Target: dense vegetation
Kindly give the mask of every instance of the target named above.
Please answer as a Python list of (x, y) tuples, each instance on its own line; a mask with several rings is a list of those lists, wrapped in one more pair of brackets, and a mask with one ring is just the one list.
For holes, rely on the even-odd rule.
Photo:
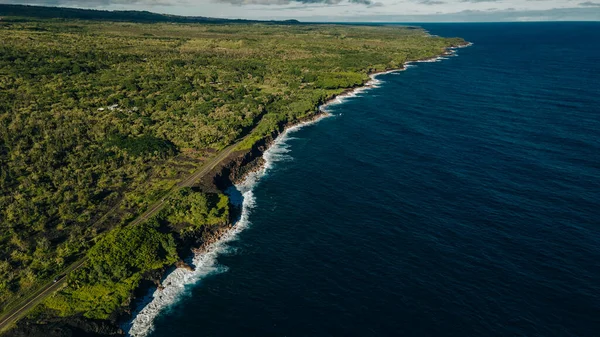
[(207, 194), (185, 187), (168, 200), (168, 207), (162, 210), (157, 216), (138, 226), (130, 226), (114, 229), (100, 239), (87, 253), (88, 261), (85, 267), (68, 276), (68, 286), (44, 302), (44, 306), (61, 316), (81, 314), (89, 318), (107, 319), (116, 308), (129, 303), (132, 294), (145, 273), (170, 265), (180, 259), (173, 234), (185, 235), (192, 230), (205, 226), (212, 226), (227, 223), (229, 219), (229, 211), (228, 198), (221, 194)]
[[(104, 317), (137, 283), (142, 272), (173, 262), (173, 242), (163, 228), (169, 222), (179, 231), (182, 223), (194, 227), (217, 223), (228, 216), (224, 197), (199, 194), (195, 191), (183, 190), (171, 209), (151, 223), (131, 228), (124, 227), (148, 205), (162, 197), (181, 178), (198, 167), (204, 157), (249, 135), (239, 147), (246, 148), (284, 123), (306, 116), (328, 97), (368, 80), (368, 72), (400, 67), (405, 61), (433, 56), (463, 40), (431, 37), (421, 30), (387, 27), (316, 25), (230, 24), (146, 24), (65, 20), (27, 20), (4, 17), (0, 24), (0, 203), (0, 303), (7, 306), (14, 298), (59, 273), (62, 268), (89, 250), (90, 264), (74, 276), (70, 287), (48, 305), (64, 314), (84, 312), (91, 317)], [(90, 303), (89, 310), (82, 304), (73, 305), (75, 300)], [(95, 246), (92, 239), (108, 231)]]
[(162, 234), (157, 230), (158, 225), (156, 221), (151, 221), (138, 226), (130, 226), (125, 228), (113, 230), (89, 250), (87, 267), (69, 275), (70, 286), (64, 289), (44, 302), (45, 306), (56, 311), (61, 316), (72, 315), (81, 313), (90, 318), (106, 318), (118, 307), (129, 300), (132, 292), (137, 286), (144, 272), (160, 268), (169, 263), (173, 263), (178, 260), (174, 239), (170, 234)]
[(185, 188), (178, 191), (175, 196), (169, 199), (168, 206), (159, 214), (158, 219), (171, 225), (171, 226), (186, 225), (181, 229), (183, 234), (190, 231), (193, 231), (203, 226), (209, 226), (227, 223), (229, 216), (229, 207), (227, 195), (219, 194), (208, 194), (196, 192), (190, 188)]

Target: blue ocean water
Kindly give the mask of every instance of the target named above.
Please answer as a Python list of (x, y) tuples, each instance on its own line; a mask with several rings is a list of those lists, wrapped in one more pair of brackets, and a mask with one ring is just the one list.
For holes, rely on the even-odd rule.
[(458, 56), (436, 63), (420, 63), (406, 71), (380, 76), (381, 85), (329, 108), (333, 116), (293, 133), (273, 151), (274, 162), (254, 190), (249, 225), (217, 260), (220, 268), (188, 289), (186, 295), (156, 318), (152, 337), (177, 336), (600, 336), (600, 23), (525, 23), (519, 24), (423, 24), (432, 34), (464, 37), (475, 45), (458, 51)]

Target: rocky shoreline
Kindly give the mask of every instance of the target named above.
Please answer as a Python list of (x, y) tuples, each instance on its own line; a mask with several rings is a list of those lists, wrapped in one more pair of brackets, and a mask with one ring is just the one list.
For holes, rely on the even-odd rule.
[[(79, 316), (67, 317), (53, 317), (35, 321), (27, 319), (21, 320), (14, 329), (6, 332), (5, 336), (16, 337), (45, 337), (92, 336), (96, 337), (107, 336), (125, 336), (125, 332), (120, 327), (122, 322), (130, 321), (137, 305), (137, 300), (143, 298), (152, 289), (164, 289), (163, 279), (168, 271), (174, 268), (181, 268), (192, 271), (194, 267), (180, 259), (174, 266), (169, 266), (147, 273), (140, 285), (131, 298), (129, 306), (117, 311), (107, 320), (94, 320)], [(278, 129), (256, 143), (248, 150), (235, 151), (196, 184), (205, 192), (223, 192), (229, 187), (244, 180), (250, 173), (260, 170), (264, 164), (263, 153), (268, 149), (278, 136), (288, 128), (303, 123), (307, 123), (323, 117), (327, 114), (320, 109), (312, 114), (292, 123), (281, 124)], [(204, 228), (195, 235), (185, 240), (178, 238), (178, 250), (181, 257), (188, 257), (190, 253), (195, 255), (206, 253), (210, 246), (222, 239), (231, 229), (241, 210), (231, 204), (230, 220), (226, 223)]]
[[(422, 62), (435, 60), (441, 57), (453, 55), (456, 48), (469, 47), (471, 43), (448, 47), (440, 56), (419, 60), (407, 62), (400, 68), (390, 69), (383, 71), (369, 71), (370, 80), (359, 86), (347, 89), (337, 95), (333, 95), (326, 100), (311, 114), (303, 118), (278, 125), (277, 129), (258, 141), (248, 150), (235, 151), (214, 168), (197, 183), (201, 190), (208, 192), (217, 192), (221, 193), (231, 186), (241, 182), (251, 173), (262, 169), (264, 163), (263, 154), (281, 134), (291, 127), (315, 121), (329, 115), (324, 108), (338, 99), (373, 86), (376, 76), (387, 73), (405, 70), (407, 65), (413, 62)], [(56, 337), (79, 336), (87, 337), (118, 336), (125, 336), (125, 332), (120, 328), (121, 322), (130, 321), (138, 299), (142, 298), (152, 289), (164, 289), (162, 282), (167, 272), (175, 267), (193, 271), (193, 267), (181, 259), (173, 266), (168, 266), (144, 275), (144, 279), (130, 300), (129, 306), (114, 313), (109, 320), (93, 320), (78, 316), (62, 318), (58, 317), (45, 319), (41, 322), (25, 319), (19, 322), (16, 327), (6, 333), (5, 336), (18, 337)], [(184, 239), (178, 238), (180, 256), (189, 256), (190, 252), (195, 255), (206, 253), (209, 247), (220, 240), (233, 228), (235, 220), (239, 217), (241, 210), (230, 204), (231, 214), (228, 222), (208, 228), (204, 228), (191, 238)]]

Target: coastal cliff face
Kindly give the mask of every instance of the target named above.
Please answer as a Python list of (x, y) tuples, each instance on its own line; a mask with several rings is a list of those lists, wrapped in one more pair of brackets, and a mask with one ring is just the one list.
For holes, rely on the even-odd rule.
[(243, 150), (234, 152), (223, 161), (221, 165), (218, 165), (198, 183), (201, 188), (206, 191), (224, 191), (231, 186), (242, 181), (250, 173), (260, 169), (264, 163), (263, 154), (271, 145), (277, 137), (289, 127), (302, 123), (313, 121), (323, 116), (324, 112), (318, 109), (317, 111), (301, 119), (290, 122), (280, 124), (277, 129), (259, 140), (248, 150)]

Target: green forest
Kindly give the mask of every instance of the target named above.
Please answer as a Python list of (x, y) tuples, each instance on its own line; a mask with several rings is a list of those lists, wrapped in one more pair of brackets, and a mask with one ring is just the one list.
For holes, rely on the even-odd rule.
[(168, 200), (168, 206), (157, 215), (148, 221), (136, 226), (128, 226), (115, 229), (99, 239), (87, 252), (88, 260), (85, 267), (69, 275), (69, 285), (58, 293), (44, 301), (44, 309), (50, 309), (55, 314), (62, 316), (81, 314), (89, 318), (106, 319), (117, 309), (131, 300), (131, 295), (138, 286), (145, 273), (173, 264), (180, 259), (173, 233), (183, 236), (199, 227), (226, 224), (229, 220), (229, 210), (228, 199), (225, 195), (207, 194), (185, 187)]
[(429, 36), (424, 30), (395, 26), (368, 26), (243, 23), (144, 23), (22, 18), (6, 16), (0, 20), (0, 298), (0, 312), (10, 306), (13, 301), (60, 274), (67, 265), (86, 255), (86, 266), (69, 276), (68, 287), (45, 302), (45, 306), (63, 315), (83, 314), (87, 317), (105, 318), (116, 308), (125, 304), (145, 273), (174, 263), (179, 258), (174, 237), (192, 229), (226, 223), (229, 216), (227, 196), (185, 188), (169, 199), (167, 207), (156, 217), (137, 226), (126, 226), (154, 202), (161, 199), (175, 184), (198, 168), (206, 158), (245, 137), (238, 149), (246, 149), (281, 125), (315, 113), (318, 105), (334, 95), (368, 81), (368, 73), (401, 67), (405, 61), (438, 56), (445, 48), (463, 43), (463, 39)]

